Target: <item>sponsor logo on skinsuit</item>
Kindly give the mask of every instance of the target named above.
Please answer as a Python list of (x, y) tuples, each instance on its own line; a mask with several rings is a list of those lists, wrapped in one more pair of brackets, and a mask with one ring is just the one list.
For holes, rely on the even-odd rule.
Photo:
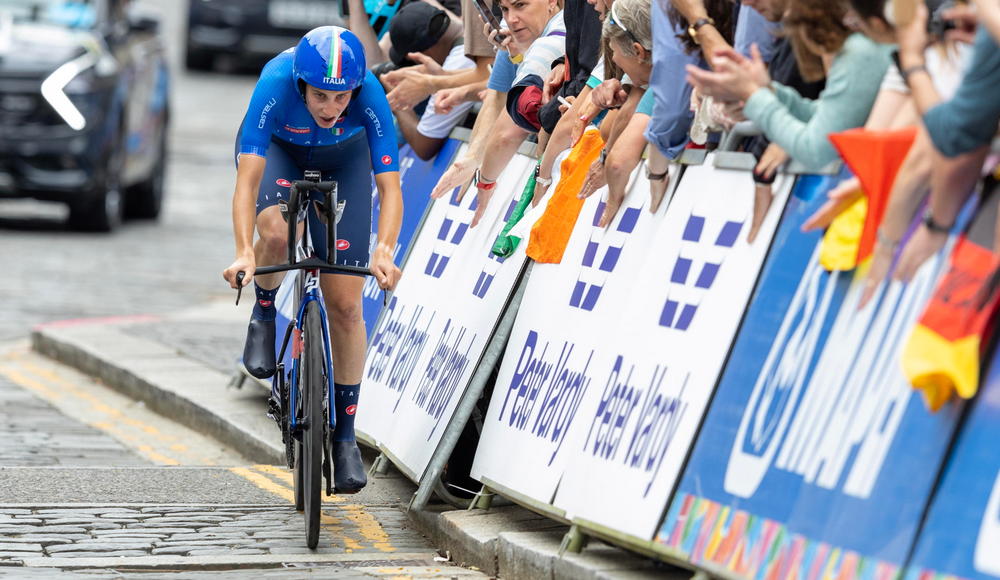
[(390, 165), (392, 162), (392, 157), (388, 155), (384, 155), (381, 159), (382, 164), (385, 165)]
[(308, 134), (311, 130), (307, 127), (293, 127), (285, 124), (284, 128), (286, 131), (297, 134)]
[(348, 249), (351, 245), (349, 241), (344, 239), (338, 239), (336, 243), (336, 249), (339, 251), (343, 251)]
[(292, 186), (291, 182), (285, 179), (277, 179), (276, 182), (277, 185), (288, 188)]

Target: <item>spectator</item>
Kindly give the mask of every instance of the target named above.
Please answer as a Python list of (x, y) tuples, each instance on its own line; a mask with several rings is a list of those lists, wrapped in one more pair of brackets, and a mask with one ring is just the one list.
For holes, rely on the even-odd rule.
[[(646, 143), (643, 134), (652, 113), (652, 98), (647, 98), (647, 87), (652, 69), (652, 36), (650, 22), (650, 2), (646, 0), (615, 0), (603, 25), (604, 38), (608, 40), (612, 50), (614, 63), (624, 71), (636, 86), (628, 96), (616, 123), (620, 130), (611, 134), (605, 146), (606, 158), (598, 160), (596, 183), (590, 177), (580, 195), (590, 195), (603, 180), (608, 183), (608, 194), (604, 211), (598, 223), (599, 227), (607, 227), (616, 215), (624, 199), (631, 174), (640, 161)], [(665, 173), (656, 177), (660, 180), (667, 178)]]
[(733, 42), (735, 26), (733, 5), (727, 0), (655, 0), (651, 20), (654, 40), (653, 65), (650, 84), (654, 89), (653, 115), (646, 131), (646, 140), (655, 145), (668, 159), (677, 159), (687, 145), (693, 116), (690, 108), (692, 87), (684, 80), (686, 65), (708, 68), (709, 64), (703, 56), (718, 50), (729, 49)]
[[(928, 73), (923, 50), (927, 43), (926, 23), (928, 16), (926, 9), (921, 3), (912, 22), (897, 29), (901, 71), (911, 90), (934, 149), (931, 155), (930, 202), (922, 224), (908, 241), (900, 257), (895, 278), (909, 280), (924, 261), (942, 248), (962, 206), (971, 194), (979, 178), (1000, 118), (1000, 47), (991, 32), (996, 14), (995, 7), (982, 10), (991, 26), (983, 26), (976, 32), (972, 59), (967, 73), (952, 98), (943, 102)], [(944, 17), (959, 19), (960, 28), (970, 28), (976, 24), (976, 13), (957, 7)], [(978, 0), (979, 7), (996, 0)]]
[(565, 55), (555, 60), (546, 82), (542, 105), (538, 115), (542, 130), (551, 135), (562, 115), (558, 98), (576, 97), (585, 88), (599, 57), (601, 29), (601, 20), (599, 14), (587, 0), (565, 0), (563, 10), (566, 30)]
[(491, 88), (501, 89), (504, 85), (510, 86), (505, 97), (506, 107), (500, 114), (492, 131), (482, 137), (487, 140), (481, 152), (489, 151), (490, 155), (481, 159), (482, 166), (475, 179), (479, 201), (471, 226), (477, 225), (489, 202), (496, 179), (513, 156), (519, 145), (529, 133), (538, 130), (537, 112), (540, 106), (542, 80), (552, 61), (563, 53), (565, 48), (565, 31), (562, 11), (555, 0), (501, 0), (500, 5), (508, 27), (506, 45), (512, 46), (522, 54), (521, 62), (512, 70), (503, 53), (499, 53), (490, 83)]
[[(462, 37), (461, 44), (466, 57), (474, 63), (474, 67), (465, 67), (459, 70), (442, 70), (437, 67), (427, 65), (426, 59), (417, 54), (408, 55), (409, 60), (415, 60), (419, 66), (398, 69), (386, 73), (382, 79), (387, 88), (389, 103), (394, 111), (410, 109), (431, 95), (441, 90), (462, 89), (460, 93), (463, 97), (474, 97), (478, 94), (489, 74), (489, 66), (493, 61), (493, 50), (480, 31), (481, 25), (474, 22), (471, 32), (465, 22), (470, 18), (478, 22), (477, 12), (473, 6), (463, 10), (463, 22), (455, 22)], [(479, 46), (483, 41), (487, 44), (486, 53)], [(458, 46), (459, 42), (455, 40), (450, 48)], [(470, 41), (477, 45), (471, 49), (468, 45)]]
[(872, 107), (882, 78), (890, 62), (887, 48), (878, 45), (859, 33), (851, 33), (844, 23), (846, 9), (843, 5), (825, 0), (797, 0), (790, 4), (783, 20), (803, 79), (813, 80), (827, 76), (826, 86), (817, 100), (806, 99), (789, 87), (772, 82), (758, 51), (749, 60), (730, 50), (724, 51), (712, 61), (716, 71), (710, 72), (688, 65), (689, 80), (703, 93), (728, 102), (745, 102), (743, 114), (758, 125), (767, 137), (808, 168), (818, 170), (838, 158), (827, 135), (863, 125)]
[[(455, 188), (467, 184), (483, 163), (489, 149), (491, 161), (502, 160), (495, 168), (497, 176), (510, 159), (527, 132), (516, 125), (505, 110), (508, 94), (522, 72), (537, 67), (536, 59), (529, 53), (539, 37), (564, 38), (562, 15), (555, 0), (517, 0), (515, 7), (507, 0), (501, 4), (504, 15), (512, 20), (516, 33), (504, 29), (505, 39), (500, 45), (488, 83), (483, 105), (477, 117), (466, 153), (454, 162), (442, 176), (430, 195), (437, 199)], [(477, 189), (480, 199), (479, 210), (472, 223), (477, 224), (489, 200), (491, 187), (495, 179), (478, 182), (487, 188)], [(543, 51), (551, 55), (552, 46), (547, 42), (539, 45)], [(515, 66), (510, 57), (511, 50), (519, 56), (520, 64)], [(495, 34), (490, 34), (491, 42), (496, 38)], [(563, 52), (560, 47), (555, 56)]]
[[(448, 17), (445, 12), (424, 2), (417, 1), (408, 4), (400, 9), (390, 23), (389, 32), (392, 42), (390, 57), (393, 63), (400, 68), (411, 64), (411, 56), (427, 70), (444, 75), (473, 68), (476, 64), (466, 57), (463, 45), (462, 25)], [(435, 106), (435, 97), (432, 96), (420, 118), (411, 108), (401, 108), (394, 111), (401, 132), (405, 140), (420, 158), (426, 160), (433, 158), (441, 148), (452, 129), (457, 125), (472, 106), (471, 102), (463, 103), (444, 112), (438, 111)]]

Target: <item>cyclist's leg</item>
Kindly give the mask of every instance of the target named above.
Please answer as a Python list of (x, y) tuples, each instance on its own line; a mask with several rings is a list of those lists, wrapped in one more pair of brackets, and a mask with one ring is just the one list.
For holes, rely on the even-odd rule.
[[(279, 146), (271, 146), (258, 194), (256, 228), (259, 237), (254, 247), (257, 267), (277, 264), (285, 261), (287, 254), (287, 225), (281, 214), (279, 205), (288, 198), (290, 181), (301, 177), (302, 172)], [(255, 277), (255, 287), (256, 301), (249, 325), (243, 358), (244, 364), (252, 375), (259, 378), (268, 378), (275, 372), (275, 321), (276, 311), (274, 300), (284, 275), (280, 273)]]
[[(335, 487), (339, 493), (348, 493), (360, 490), (368, 482), (354, 434), (354, 419), (365, 358), (366, 336), (362, 305), (364, 277), (338, 274), (325, 274), (320, 278), (328, 314), (332, 348), (335, 388), (333, 405), (336, 421), (331, 444), (334, 466)], [(367, 141), (362, 132), (356, 137), (338, 145), (336, 150), (326, 151), (331, 154), (323, 179), (337, 181), (339, 200), (345, 202), (343, 212), (337, 227), (337, 250), (335, 263), (356, 266), (367, 266), (371, 233), (371, 204), (372, 180)], [(326, 254), (325, 225), (320, 223), (314, 212), (310, 212), (310, 228), (317, 251), (324, 259)]]
[(332, 408), (336, 421), (331, 440), (335, 487), (338, 493), (351, 493), (361, 489), (367, 484), (367, 476), (355, 438), (354, 422), (363, 370), (366, 346), (366, 336), (362, 308), (362, 291), (365, 278), (351, 275), (325, 274), (321, 276), (321, 285), (328, 313), (332, 355), (334, 367), (334, 397)]

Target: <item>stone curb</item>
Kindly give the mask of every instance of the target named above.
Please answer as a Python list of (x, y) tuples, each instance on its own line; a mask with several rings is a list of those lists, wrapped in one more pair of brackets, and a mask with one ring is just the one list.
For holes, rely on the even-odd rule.
[[(38, 352), (102, 380), (108, 386), (144, 403), (152, 410), (213, 437), (230, 446), (254, 462), (282, 464), (284, 451), (272, 422), (262, 414), (262, 391), (253, 388), (240, 391), (225, 389), (230, 377), (206, 366), (161, 343), (135, 337), (120, 330), (120, 324), (84, 324), (39, 326), (31, 335), (32, 347)], [(482, 510), (449, 510), (441, 506), (432, 506), (422, 512), (408, 511), (409, 518), (454, 562), (506, 580), (578, 580), (691, 578), (692, 572), (674, 568), (595, 541), (579, 553), (560, 553), (559, 548), (566, 526), (515, 505)], [(181, 559), (170, 556), (154, 556), (150, 566), (177, 566)], [(25, 566), (51, 566), (38, 559), (29, 563), (26, 558)], [(239, 560), (252, 566), (265, 563), (243, 560)], [(75, 566), (86, 563), (74, 557)], [(313, 556), (302, 561), (318, 562)], [(91, 566), (104, 565), (96, 560)]]
[(142, 401), (152, 410), (212, 437), (236, 449), (248, 459), (257, 463), (280, 464), (284, 462), (284, 450), (273, 424), (263, 415), (261, 398), (253, 393), (238, 393), (224, 389), (230, 377), (180, 355), (177, 351), (161, 344), (127, 334), (110, 324), (81, 324), (68, 326), (42, 326), (32, 332), (31, 339), (33, 350), (99, 379), (108, 386), (132, 398)]

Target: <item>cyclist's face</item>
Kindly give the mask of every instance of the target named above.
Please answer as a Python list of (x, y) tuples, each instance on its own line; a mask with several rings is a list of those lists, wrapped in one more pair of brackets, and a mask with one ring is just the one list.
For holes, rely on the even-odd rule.
[(334, 91), (321, 89), (307, 85), (305, 93), (307, 108), (318, 126), (325, 129), (332, 128), (343, 113), (350, 101), (352, 91)]

